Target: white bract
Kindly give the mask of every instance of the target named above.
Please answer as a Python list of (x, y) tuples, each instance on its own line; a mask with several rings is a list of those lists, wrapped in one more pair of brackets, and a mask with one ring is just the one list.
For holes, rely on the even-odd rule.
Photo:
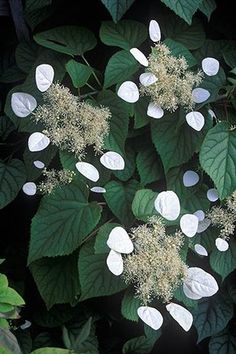
[(178, 196), (172, 191), (166, 191), (159, 193), (154, 203), (155, 208), (165, 219), (170, 220), (176, 220), (178, 217), (180, 213), (180, 204)]
[(139, 99), (139, 91), (137, 86), (134, 82), (130, 81), (124, 81), (126, 82), (122, 83), (118, 90), (117, 94), (120, 98), (129, 103), (134, 103), (138, 101)]
[(138, 62), (142, 65), (146, 67), (148, 66), (148, 61), (145, 55), (137, 48), (134, 48), (130, 49), (130, 52)]
[(37, 88), (40, 90), (38, 91), (44, 92), (50, 87), (53, 81), (54, 75), (54, 70), (52, 66), (48, 64), (42, 64), (36, 67), (35, 77)]
[(37, 160), (33, 162), (34, 166), (39, 169), (43, 169), (45, 166), (45, 165), (42, 161), (38, 160)]
[[(214, 295), (218, 290), (218, 285), (216, 281), (212, 275), (206, 272), (202, 269), (197, 267), (189, 267), (187, 271), (187, 276), (184, 282), (185, 287), (187, 287), (191, 292), (197, 296), (204, 297), (209, 297)], [(186, 288), (183, 288), (185, 295), (189, 297), (187, 293), (185, 292)]]
[(194, 293), (183, 283), (183, 291), (186, 296), (187, 297), (193, 300), (198, 300), (202, 298), (202, 296), (197, 295)]
[(217, 190), (214, 188), (210, 189), (207, 191), (207, 197), (209, 201), (213, 202), (217, 201), (219, 197), (218, 194)]
[(167, 304), (166, 307), (167, 310), (170, 314), (178, 323), (186, 332), (191, 328), (193, 321), (193, 317), (192, 315), (187, 309), (180, 305), (173, 303), (169, 303), (171, 304)]
[(102, 165), (108, 169), (113, 170), (123, 170), (125, 167), (125, 162), (122, 156), (118, 153), (112, 151), (108, 151), (101, 156), (100, 161)]
[(199, 221), (198, 226), (197, 233), (201, 233), (207, 230), (207, 229), (210, 225), (211, 224), (211, 220), (207, 218), (205, 218), (201, 221)]
[(109, 269), (114, 275), (118, 276), (122, 274), (123, 270), (123, 260), (121, 254), (113, 250), (110, 250), (110, 251), (107, 258), (106, 262)]
[(208, 108), (208, 112), (212, 119), (215, 118), (216, 118), (216, 116), (213, 110), (209, 109)]
[(199, 175), (195, 172), (191, 170), (189, 170), (185, 172), (183, 176), (183, 183), (185, 187), (190, 187), (196, 185), (199, 181)]
[(186, 120), (189, 126), (193, 128), (194, 130), (199, 131), (202, 129), (205, 123), (205, 121), (204, 117), (201, 113), (196, 111), (193, 111), (186, 114)]
[(221, 238), (217, 238), (215, 241), (215, 244), (217, 248), (219, 251), (223, 252), (227, 251), (229, 247), (229, 243), (225, 240)]
[(26, 320), (25, 321), (20, 327), (23, 331), (24, 330), (30, 327), (32, 323), (30, 321)]
[(197, 211), (193, 213), (193, 214), (197, 216), (199, 221), (203, 221), (205, 217), (205, 215), (204, 211), (200, 210), (197, 210)]
[(40, 132), (35, 132), (31, 134), (28, 140), (28, 147), (31, 152), (36, 152), (44, 150), (50, 143), (50, 139), (44, 134)]
[(26, 117), (32, 113), (37, 106), (37, 102), (35, 98), (31, 95), (26, 93), (20, 92), (16, 92), (12, 94), (11, 99), (11, 107), (13, 111), (15, 114), (16, 115), (21, 118)]
[(208, 90), (201, 88), (195, 88), (194, 90), (193, 88), (192, 95), (193, 101), (196, 103), (201, 103), (207, 100), (210, 96), (210, 92)]
[(163, 318), (160, 312), (156, 309), (152, 307), (146, 306), (142, 306), (138, 308), (137, 313), (141, 320), (153, 329), (156, 330), (157, 330), (162, 326), (163, 322)]
[(132, 252), (133, 252), (134, 248), (133, 244), (128, 234), (125, 229), (119, 226), (113, 228), (110, 233), (107, 242), (108, 247), (113, 250), (120, 253), (128, 254)]
[(158, 22), (154, 20), (151, 20), (149, 24), (149, 34), (150, 38), (153, 42), (157, 42), (160, 41), (161, 37), (161, 32)]
[(76, 166), (77, 170), (85, 177), (90, 180), (94, 182), (97, 182), (99, 178), (99, 173), (95, 166), (92, 165), (92, 164), (85, 162), (77, 162), (75, 166)]
[(91, 191), (95, 193), (105, 193), (106, 191), (106, 189), (102, 187), (98, 186), (93, 186), (95, 187), (90, 188)]
[(210, 57), (208, 57), (202, 60), (202, 68), (205, 74), (209, 76), (213, 76), (217, 74), (219, 70), (219, 61), (217, 59)]
[(195, 244), (194, 248), (195, 252), (202, 256), (208, 256), (208, 253), (204, 246), (203, 246), (199, 244)]
[(147, 113), (147, 115), (153, 118), (158, 119), (162, 118), (164, 114), (164, 113), (163, 109), (159, 106), (152, 102), (150, 102), (148, 106)]
[(156, 82), (158, 79), (155, 75), (149, 72), (148, 72), (141, 74), (139, 78), (140, 82), (143, 86), (149, 86)]
[(24, 184), (22, 188), (24, 193), (30, 196), (35, 195), (36, 193), (37, 188), (35, 183), (33, 182), (28, 182)]
[(192, 237), (196, 234), (198, 227), (199, 220), (198, 220), (197, 216), (196, 216), (192, 214), (186, 214), (182, 216), (180, 220), (180, 227), (183, 233), (188, 237)]

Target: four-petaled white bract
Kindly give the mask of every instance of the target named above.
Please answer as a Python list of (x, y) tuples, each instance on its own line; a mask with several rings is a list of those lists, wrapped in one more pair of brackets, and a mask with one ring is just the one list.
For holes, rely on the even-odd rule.
[(149, 72), (144, 72), (146, 73), (141, 74), (139, 78), (140, 83), (144, 86), (149, 86), (156, 82), (158, 79), (155, 75)]
[(52, 66), (48, 64), (42, 64), (36, 67), (35, 77), (37, 88), (40, 90), (38, 91), (44, 92), (50, 87), (53, 81), (54, 75), (54, 70)]
[(162, 118), (164, 114), (164, 113), (163, 109), (159, 106), (152, 102), (150, 102), (148, 106), (147, 113), (147, 115), (153, 118), (158, 119)]
[(99, 173), (95, 166), (92, 165), (92, 164), (85, 162), (77, 162), (75, 166), (76, 166), (77, 170), (85, 177), (90, 180), (94, 182), (97, 182), (99, 178)]
[(202, 256), (208, 256), (208, 253), (204, 246), (203, 246), (199, 244), (195, 244), (194, 248), (195, 252)]
[(202, 68), (205, 74), (209, 76), (213, 76), (217, 74), (219, 70), (219, 61), (217, 59), (210, 57), (208, 57), (202, 60)]
[(199, 221), (198, 226), (197, 233), (201, 233), (207, 230), (207, 229), (210, 225), (211, 224), (211, 220), (207, 218), (205, 218), (201, 221)]
[(161, 38), (161, 32), (160, 27), (157, 21), (153, 20), (151, 20), (149, 24), (149, 33), (150, 39), (154, 42), (159, 42)]
[(210, 189), (207, 191), (207, 197), (209, 201), (213, 202), (217, 201), (219, 197), (218, 194), (217, 190), (214, 188)]
[(125, 162), (123, 158), (119, 153), (111, 151), (108, 151), (101, 156), (100, 161), (102, 165), (108, 169), (113, 170), (123, 170), (125, 166)]
[(205, 123), (205, 119), (203, 115), (199, 112), (195, 111), (193, 111), (186, 114), (186, 120), (189, 126), (193, 128), (194, 130), (199, 131), (202, 129)]
[(125, 229), (119, 226), (113, 228), (110, 233), (107, 242), (108, 247), (113, 250), (120, 253), (128, 254), (132, 252), (133, 252), (134, 248), (133, 244), (128, 234)]
[(193, 214), (197, 216), (199, 221), (203, 221), (205, 217), (205, 214), (203, 210), (197, 210), (197, 211), (193, 213)]
[(106, 193), (106, 189), (102, 187), (98, 186), (93, 186), (95, 187), (90, 188), (91, 191), (95, 193)]
[(42, 161), (38, 160), (37, 160), (33, 162), (34, 166), (39, 169), (43, 169), (45, 166), (45, 165)]
[(187, 276), (183, 284), (186, 286), (183, 289), (185, 293), (186, 296), (189, 297), (188, 293), (186, 293), (186, 288), (190, 290), (190, 292), (191, 292), (197, 296), (202, 297), (209, 297), (214, 295), (218, 290), (218, 285), (216, 281), (213, 276), (202, 269), (198, 267), (190, 267), (187, 271)]
[(197, 216), (196, 216), (192, 214), (186, 214), (182, 216), (180, 220), (180, 227), (183, 233), (188, 237), (194, 237), (197, 232), (199, 220), (198, 220)]
[(138, 101), (139, 99), (139, 91), (137, 86), (134, 82), (130, 81), (124, 81), (126, 82), (122, 83), (118, 90), (117, 94), (120, 98), (129, 103), (134, 103)]
[(185, 187), (190, 187), (196, 185), (199, 181), (199, 175), (195, 172), (191, 170), (189, 170), (185, 172), (183, 176), (183, 183)]
[(179, 199), (175, 192), (171, 191), (164, 191), (160, 193), (159, 193), (154, 203), (155, 209), (166, 219), (171, 221), (172, 220), (176, 220), (178, 217), (180, 213), (180, 204)]
[(50, 143), (50, 139), (44, 134), (40, 132), (35, 132), (31, 134), (28, 140), (28, 147), (31, 152), (36, 152), (44, 150)]
[(114, 275), (118, 276), (122, 274), (123, 270), (123, 260), (121, 254), (111, 249), (106, 260), (107, 265), (109, 269)]
[(24, 184), (22, 188), (24, 193), (30, 196), (35, 195), (36, 193), (37, 188), (35, 183), (33, 182), (28, 182)]
[(203, 88), (195, 88), (194, 90), (193, 88), (192, 95), (193, 101), (196, 103), (201, 103), (206, 101), (210, 96), (210, 92), (207, 90)]
[(172, 303), (167, 304), (166, 307), (167, 310), (170, 314), (179, 324), (186, 332), (191, 328), (193, 321), (193, 317), (192, 315), (187, 309), (180, 305), (170, 302)]
[(229, 243), (225, 240), (221, 238), (217, 238), (215, 241), (215, 244), (217, 248), (219, 251), (223, 252), (227, 251), (229, 247)]
[(32, 113), (37, 106), (37, 102), (35, 98), (31, 95), (27, 93), (21, 92), (16, 92), (12, 94), (11, 99), (11, 107), (16, 116), (23, 118), (26, 117)]
[(146, 67), (148, 66), (148, 61), (145, 55), (137, 48), (134, 48), (130, 49), (130, 52), (138, 62), (142, 65)]
[(157, 330), (162, 326), (163, 322), (163, 318), (160, 312), (156, 309), (152, 307), (146, 306), (142, 306), (138, 308), (137, 313), (141, 320), (153, 329), (156, 330)]

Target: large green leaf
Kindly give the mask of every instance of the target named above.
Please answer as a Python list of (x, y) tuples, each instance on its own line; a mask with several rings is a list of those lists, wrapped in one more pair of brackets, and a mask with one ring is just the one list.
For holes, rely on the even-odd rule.
[(38, 349), (37, 349), (30, 353), (33, 354), (70, 354), (71, 352), (70, 350), (59, 348), (55, 348), (57, 347), (53, 348), (46, 347)]
[(107, 223), (103, 225), (102, 225), (97, 234), (95, 239), (95, 243), (94, 248), (95, 254), (105, 254), (109, 253), (110, 249), (107, 244), (108, 237), (112, 229), (117, 226), (121, 226), (117, 223)]
[(203, 0), (200, 4), (199, 6), (199, 10), (207, 16), (209, 22), (212, 13), (216, 8), (217, 6), (215, 0)]
[(210, 93), (210, 97), (201, 105), (205, 105), (207, 103), (216, 101), (220, 97), (219, 94), (220, 90), (225, 86), (226, 82), (226, 77), (223, 69), (221, 67), (219, 71), (217, 74), (218, 75), (210, 76), (205, 76), (203, 80), (200, 85), (201, 87), (207, 89)]
[(169, 49), (170, 49), (173, 56), (177, 57), (181, 57), (183, 56), (186, 60), (188, 64), (189, 67), (191, 67), (197, 64), (197, 62), (196, 60), (189, 50), (181, 43), (169, 38), (168, 38), (164, 40), (165, 45), (167, 45)]
[(129, 287), (125, 292), (122, 300), (121, 307), (121, 312), (124, 317), (129, 320), (137, 322), (139, 318), (137, 313), (137, 309), (141, 306), (140, 300), (136, 297), (135, 296), (134, 292)]
[(222, 122), (217, 124), (214, 128), (210, 129), (205, 138), (202, 145), (200, 153), (200, 161), (201, 165), (208, 175), (211, 177), (217, 188), (220, 198), (223, 199), (231, 194), (236, 188), (236, 181), (235, 177), (236, 171), (236, 130), (230, 129), (230, 125), (226, 122)]
[(77, 254), (69, 256), (50, 258), (45, 258), (38, 260), (30, 265), (30, 269), (39, 291), (42, 297), (45, 302), (48, 309), (49, 309), (55, 304), (68, 303), (74, 301), (79, 293), (79, 279), (77, 267)]
[(143, 24), (133, 20), (121, 20), (117, 25), (110, 21), (106, 21), (102, 22), (102, 25), (100, 29), (100, 35), (101, 41), (107, 45), (112, 46), (117, 46), (123, 49), (128, 50), (134, 47), (138, 47), (144, 42), (147, 37), (147, 29)]
[(127, 10), (128, 10), (135, 0), (101, 0), (101, 1), (105, 6), (111, 15), (114, 22), (116, 22), (120, 20)]
[(0, 209), (1, 209), (11, 202), (17, 195), (20, 190), (26, 179), (26, 175), (25, 168), (23, 162), (17, 159), (13, 159), (6, 163), (0, 160)]
[(197, 10), (202, 0), (174, 0), (176, 1), (170, 0), (161, 0), (162, 2), (172, 10), (180, 17), (184, 19), (188, 24), (191, 24), (192, 22), (192, 18), (194, 14)]
[(136, 337), (129, 340), (125, 343), (122, 350), (122, 354), (145, 354), (150, 353), (157, 339), (156, 337), (152, 337), (140, 336), (141, 337)]
[(58, 52), (64, 53), (70, 55), (83, 55), (87, 51), (91, 50), (95, 47), (97, 42), (95, 37), (93, 33), (87, 29), (82, 27), (74, 26), (63, 26), (59, 27), (56, 27), (52, 29), (39, 33), (34, 36), (34, 40), (39, 44), (43, 46), (54, 50)]
[(145, 185), (151, 183), (155, 181), (157, 181), (163, 177), (163, 169), (162, 164), (159, 157), (156, 152), (153, 146), (149, 144), (149, 145), (144, 148), (141, 149), (137, 155), (136, 161), (137, 167), (140, 177), (140, 182)]
[(135, 152), (129, 144), (125, 150), (125, 155), (123, 155), (123, 157), (125, 161), (125, 167), (123, 170), (119, 170), (113, 171), (113, 173), (116, 177), (122, 181), (126, 181), (130, 179), (132, 176), (134, 172), (136, 167), (135, 160)]
[(140, 99), (133, 105), (134, 121), (134, 129), (138, 129), (143, 127), (150, 123), (150, 117), (147, 116), (147, 110), (149, 102), (149, 98), (145, 96), (144, 97), (140, 97)]
[(139, 69), (139, 65), (138, 63), (134, 58), (128, 51), (123, 50), (116, 53), (109, 59), (105, 72), (104, 87), (107, 88), (117, 83), (130, 79), (135, 72)]
[(232, 237), (229, 243), (230, 245), (229, 249), (227, 251), (221, 252), (215, 247), (214, 247), (213, 251), (210, 256), (210, 263), (213, 270), (222, 276), (223, 279), (234, 270), (236, 269), (236, 242), (234, 238)]
[(72, 59), (69, 61), (68, 61), (66, 65), (66, 69), (72, 80), (74, 88), (75, 87), (76, 88), (83, 87), (87, 82), (92, 73), (92, 69), (91, 68)]
[(137, 191), (133, 200), (132, 205), (132, 209), (133, 213), (137, 219), (144, 221), (147, 221), (150, 217), (154, 215), (158, 215), (158, 214), (154, 207), (154, 202), (158, 194), (149, 189), (143, 189), (138, 191)]
[(211, 337), (209, 344), (209, 354), (235, 354), (236, 350), (236, 333), (235, 328), (227, 328), (222, 331)]
[(19, 43), (16, 49), (15, 55), (16, 61), (17, 66), (25, 73), (29, 73), (29, 72), (37, 58), (38, 50), (39, 47), (33, 41), (29, 42), (30, 41), (25, 41)]
[(30, 245), (28, 261), (30, 263), (35, 260), (39, 259), (46, 256), (51, 257), (62, 255), (67, 255), (71, 253), (81, 244), (83, 240), (93, 229), (99, 221), (101, 213), (101, 207), (95, 202), (88, 203), (88, 189), (83, 183), (75, 182), (68, 185), (57, 188), (52, 194), (44, 197), (41, 201), (38, 211), (32, 220)]

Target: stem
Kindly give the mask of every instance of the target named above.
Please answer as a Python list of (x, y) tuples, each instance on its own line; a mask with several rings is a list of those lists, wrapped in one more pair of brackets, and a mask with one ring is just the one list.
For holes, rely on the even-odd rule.
[(102, 226), (106, 224), (110, 223), (115, 219), (113, 218), (109, 220), (106, 222), (106, 223), (100, 226), (92, 232), (83, 240), (82, 244), (83, 244), (87, 241), (92, 237), (97, 234), (97, 233)]
[(96, 74), (94, 70), (89, 63), (86, 58), (82, 55), (82, 57), (84, 61), (87, 65), (92, 71), (92, 73), (99, 86), (103, 86), (102, 85)]
[(80, 94), (80, 98), (86, 98), (86, 97), (94, 95), (98, 93), (100, 91), (95, 90), (95, 91), (88, 92), (87, 94), (81, 95)]
[(85, 85), (87, 86), (94, 91), (96, 91), (96, 89), (92, 86), (90, 84), (86, 83)]

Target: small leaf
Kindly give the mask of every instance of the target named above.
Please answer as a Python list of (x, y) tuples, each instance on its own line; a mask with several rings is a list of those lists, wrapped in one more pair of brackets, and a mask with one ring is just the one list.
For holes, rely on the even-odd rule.
[(213, 249), (213, 251), (210, 256), (210, 264), (213, 270), (217, 273), (221, 275), (223, 279), (227, 276), (234, 270), (236, 269), (236, 242), (234, 238), (230, 238), (232, 239), (229, 242), (229, 247), (227, 251), (221, 252), (216, 248)]
[(138, 191), (137, 191), (133, 200), (132, 205), (132, 209), (133, 213), (137, 219), (144, 221), (147, 221), (151, 216), (156, 215), (157, 215), (157, 211), (155, 210), (154, 203), (156, 199), (157, 195), (158, 194), (149, 189), (143, 189)]
[(199, 10), (204, 14), (207, 16), (208, 20), (209, 21), (212, 14), (216, 8), (217, 5), (216, 4), (215, 0), (204, 0), (200, 3), (199, 7)]
[(197, 10), (202, 0), (179, 0), (175, 1), (169, 0), (161, 0), (163, 3), (176, 13), (176, 15), (182, 18), (190, 25), (192, 22), (192, 18), (194, 14)]
[(125, 292), (122, 300), (121, 307), (121, 312), (124, 317), (129, 320), (137, 322), (138, 320), (138, 316), (137, 311), (140, 306), (140, 300), (137, 298), (132, 290), (128, 288)]
[(101, 1), (105, 6), (111, 15), (114, 22), (115, 22), (119, 21), (126, 12), (130, 7), (133, 4), (134, 0), (101, 0)]
[(82, 87), (86, 84), (92, 73), (92, 72), (91, 68), (86, 65), (80, 63), (75, 61), (75, 60), (72, 59), (68, 61), (66, 65), (66, 69), (72, 80), (74, 88), (78, 88)]

